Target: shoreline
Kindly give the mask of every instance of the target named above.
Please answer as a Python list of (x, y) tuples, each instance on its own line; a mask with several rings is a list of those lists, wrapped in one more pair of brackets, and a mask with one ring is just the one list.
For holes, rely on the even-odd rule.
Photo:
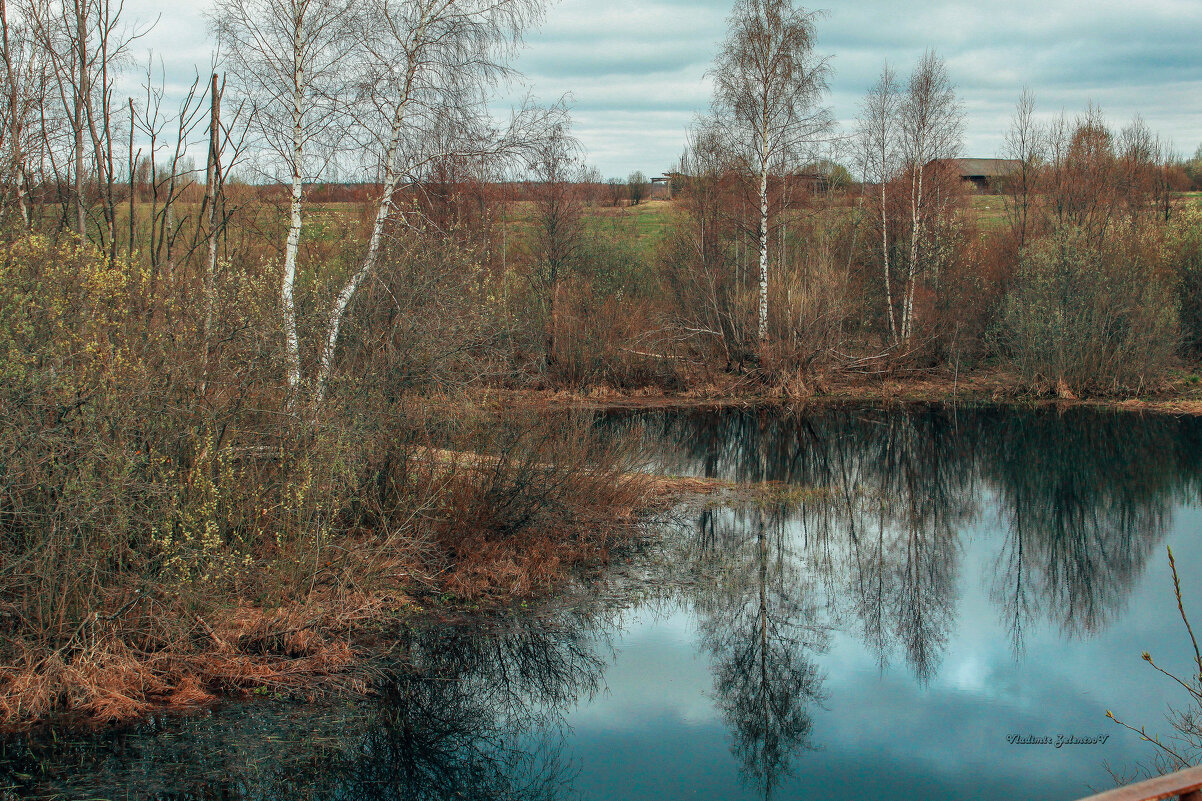
[[(657, 514), (687, 501), (731, 489), (736, 485), (720, 480), (631, 473), (626, 476), (643, 487), (645, 503), (637, 508), (619, 509), (598, 529), (553, 536), (538, 532), (498, 541), (479, 540), (481, 553), (466, 561), (463, 572), (480, 574), (477, 596), (456, 596), (445, 577), (408, 573), (392, 587), (370, 593), (300, 598), (268, 609), (232, 596), (203, 615), (194, 613), (194, 638), (204, 645), (144, 653), (125, 645), (120, 631), (102, 632), (103, 645), (68, 656), (69, 649), (85, 647), (69, 642), (52, 654), (28, 654), (24, 664), (0, 665), (0, 678), (10, 697), (0, 696), (0, 739), (49, 730), (84, 731), (137, 724), (157, 714), (192, 715), (226, 704), (246, 703), (264, 694), (291, 697), (301, 703), (331, 696), (370, 697), (380, 664), (394, 647), (386, 638), (396, 628), (503, 616), (510, 610), (554, 602), (574, 581), (594, 581), (611, 563), (611, 558), (643, 541)], [(30, 714), (14, 696), (23, 688), (43, 682), (61, 683), (67, 675), (97, 687), (87, 703)], [(101, 629), (105, 618), (91, 615), (72, 639), (87, 639), (86, 629)]]
[(654, 388), (626, 391), (601, 388), (583, 392), (560, 390), (490, 390), (481, 397), (485, 402), (503, 400), (508, 405), (523, 404), (541, 408), (568, 408), (602, 412), (697, 409), (762, 408), (801, 408), (843, 404), (905, 405), (909, 404), (990, 405), (1032, 408), (1050, 407), (1062, 410), (1076, 408), (1168, 414), (1183, 416), (1202, 416), (1202, 385), (1180, 380), (1160, 391), (1133, 395), (1057, 396), (1053, 394), (1023, 391), (1003, 374), (982, 372), (954, 378), (942, 376), (902, 378), (860, 382), (848, 381), (821, 383), (805, 394), (786, 394), (769, 389), (759, 392), (732, 394), (705, 389), (667, 392)]

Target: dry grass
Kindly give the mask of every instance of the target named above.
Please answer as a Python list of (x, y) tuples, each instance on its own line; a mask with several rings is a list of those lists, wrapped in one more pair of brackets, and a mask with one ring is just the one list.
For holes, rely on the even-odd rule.
[[(374, 632), (402, 617), (451, 603), (479, 608), (549, 592), (580, 566), (605, 561), (614, 542), (638, 527), (641, 515), (657, 500), (651, 480), (631, 471), (627, 445), (602, 440), (591, 431), (591, 414), (485, 416), (457, 434), (457, 448), (411, 448), (389, 466), (369, 464), (354, 503), (332, 516), (323, 538), (264, 539), (240, 544), (253, 549), (254, 561), (236, 576), (219, 579), (150, 580), (138, 574), (105, 576), (107, 590), (78, 625), (52, 631), (32, 624), (14, 603), (0, 607), (0, 723), (19, 727), (62, 715), (99, 722), (127, 721), (162, 707), (183, 708), (205, 705), (224, 695), (263, 691), (312, 695), (333, 692), (366, 693)], [(380, 492), (379, 486), (402, 487), (403, 492)]]

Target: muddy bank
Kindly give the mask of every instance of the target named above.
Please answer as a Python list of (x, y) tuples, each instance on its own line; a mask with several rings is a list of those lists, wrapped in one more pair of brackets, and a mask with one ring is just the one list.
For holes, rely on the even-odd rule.
[(956, 375), (939, 372), (904, 377), (870, 378), (859, 376), (823, 377), (789, 386), (767, 386), (742, 378), (704, 383), (676, 394), (655, 388), (627, 391), (604, 387), (578, 392), (559, 390), (525, 391), (492, 391), (484, 397), (497, 405), (524, 405), (539, 408), (575, 408), (603, 411), (658, 409), (716, 409), (736, 407), (805, 406), (849, 402), (868, 403), (997, 404), (1030, 407), (1050, 406), (1063, 408), (1082, 407), (1162, 413), (1196, 416), (1202, 415), (1202, 385), (1193, 374), (1179, 376), (1162, 386), (1136, 395), (1121, 394), (1080, 397), (1054, 387), (1038, 393), (1022, 387), (1012, 375), (993, 370)]

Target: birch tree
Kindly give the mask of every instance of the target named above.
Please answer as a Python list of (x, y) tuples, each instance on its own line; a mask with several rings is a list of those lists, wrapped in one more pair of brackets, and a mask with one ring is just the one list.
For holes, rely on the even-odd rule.
[(1002, 147), (1003, 157), (1017, 162), (1015, 170), (1005, 177), (1003, 184), (1006, 207), (1016, 248), (1020, 251), (1027, 245), (1033, 223), (1033, 205), (1038, 188), (1037, 183), (1040, 166), (1044, 158), (1044, 134), (1034, 117), (1035, 109), (1034, 94), (1025, 86), (1018, 102)]
[(498, 83), (513, 74), (506, 62), (520, 43), (525, 29), (540, 18), (544, 6), (540, 0), (370, 0), (357, 7), (355, 37), (362, 51), (359, 64), (357, 120), (370, 148), (381, 155), (381, 188), (365, 256), (331, 304), (315, 382), (314, 407), (322, 404), (333, 367), (343, 320), (356, 292), (380, 261), (387, 225), (397, 211), (396, 193), (428, 163), (452, 154), (431, 151), (424, 133), (436, 128), (458, 130), (452, 146), (468, 155), (511, 155), (545, 134), (548, 123), (560, 110), (541, 111), (529, 106), (518, 113), (503, 132), (493, 129), (486, 105)]
[(579, 158), (579, 143), (562, 128), (557, 128), (536, 151), (530, 165), (531, 178), (526, 188), (534, 203), (534, 247), (536, 258), (534, 277), (546, 308), (544, 340), (545, 350), (545, 367), (550, 368), (555, 365), (561, 282), (576, 261), (581, 249), (584, 196), (582, 188), (585, 169)]
[(36, 116), (46, 101), (47, 66), (45, 53), (35, 40), (29, 14), (18, 8), (12, 14), (7, 0), (0, 0), (0, 59), (3, 68), (4, 104), (2, 121), (6, 179), (13, 187), (23, 226), (27, 230), (31, 224), (29, 193), (30, 152), (37, 149)]
[(326, 145), (346, 90), (347, 64), (353, 41), (349, 35), (349, 0), (216, 0), (210, 19), (227, 58), (230, 76), (242, 92), (255, 100), (253, 119), (260, 143), (286, 170), (290, 187), (289, 225), (284, 251), (284, 263), (280, 294), (288, 383), (293, 400), (300, 386), (302, 377), (295, 297), (298, 249), (302, 231), (304, 184), (319, 177), (325, 162), (316, 157), (315, 145)]
[(895, 345), (900, 335), (895, 314), (891, 262), (891, 246), (889, 236), (889, 210), (888, 187), (899, 173), (899, 151), (898, 111), (900, 103), (900, 89), (893, 69), (886, 63), (878, 82), (869, 92), (862, 106), (858, 128), (859, 148), (862, 172), (865, 184), (876, 184), (875, 197), (876, 213), (873, 218), (879, 219), (883, 281), (890, 336)]
[(963, 133), (963, 110), (957, 99), (944, 62), (935, 52), (927, 50), (910, 77), (906, 92), (899, 108), (901, 147), (911, 177), (909, 249), (901, 319), (901, 339), (909, 339), (914, 331), (916, 286), (927, 254), (924, 228), (931, 200), (927, 193), (927, 177), (932, 162), (956, 157), (961, 150)]
[(722, 128), (729, 146), (739, 155), (745, 169), (758, 183), (759, 215), (758, 237), (759, 273), (758, 337), (761, 344), (768, 340), (768, 299), (770, 230), (773, 222), (769, 199), (769, 177), (774, 174), (782, 176), (805, 162), (805, 151), (832, 126), (829, 110), (819, 104), (828, 89), (829, 61), (814, 54), (816, 14), (794, 6), (792, 0), (738, 0), (729, 19), (729, 31), (711, 73), (715, 87), (713, 109), (716, 124)]

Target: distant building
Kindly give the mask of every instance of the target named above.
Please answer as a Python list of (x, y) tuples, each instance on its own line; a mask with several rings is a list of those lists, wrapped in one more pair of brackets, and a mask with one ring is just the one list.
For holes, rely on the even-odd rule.
[(962, 159), (936, 160), (929, 163), (928, 166), (939, 164), (947, 165), (960, 176), (963, 181), (970, 183), (979, 191), (986, 192), (996, 188), (997, 181), (1017, 171), (1021, 165), (1020, 160), (1006, 159), (964, 158)]
[(672, 195), (671, 178), (669, 175), (664, 175), (651, 178), (651, 197), (654, 199), (671, 199)]

